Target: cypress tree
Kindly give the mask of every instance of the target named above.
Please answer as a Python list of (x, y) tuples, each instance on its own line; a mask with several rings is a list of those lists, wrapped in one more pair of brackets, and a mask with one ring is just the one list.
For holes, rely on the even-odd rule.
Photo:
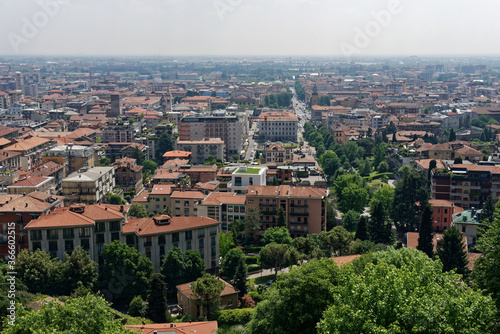
[(368, 233), (367, 229), (368, 221), (368, 217), (362, 215), (357, 225), (355, 237), (355, 239), (366, 240), (368, 240)]
[(164, 283), (165, 278), (162, 274), (156, 273), (151, 276), (150, 284), (151, 288), (149, 297), (148, 298), (148, 311), (147, 309), (148, 318), (157, 323), (171, 322), (172, 320), (170, 316), (167, 319), (167, 302), (166, 295), (167, 291), (165, 281)]
[(428, 202), (424, 207), (424, 208), (420, 225), (418, 243), (417, 249), (422, 251), (430, 257), (432, 257), (434, 253), (433, 248), (433, 244), (432, 239), (433, 241), (432, 226), (432, 208)]
[(464, 248), (464, 243), (463, 238), (461, 234), (457, 228), (454, 226), (444, 232), (444, 236), (440, 246), (438, 248), (438, 255), (440, 259), (443, 264), (443, 272), (449, 271), (454, 269), (459, 274), (465, 275), (469, 272), (467, 265), (468, 265), (467, 254)]

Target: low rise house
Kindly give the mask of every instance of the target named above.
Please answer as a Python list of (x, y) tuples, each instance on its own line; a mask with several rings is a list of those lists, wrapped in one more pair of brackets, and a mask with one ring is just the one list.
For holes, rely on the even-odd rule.
[(472, 247), (476, 245), (478, 234), (478, 229), (482, 226), (479, 220), (479, 216), (482, 210), (470, 209), (472, 210), (467, 210), (453, 214), (453, 224), (463, 235), (466, 238), (468, 247)]
[(246, 193), (249, 186), (266, 186), (266, 177), (267, 167), (251, 167), (241, 166), (232, 173), (232, 180), (231, 191), (239, 193)]
[(134, 190), (136, 194), (141, 191), (143, 187), (142, 174), (143, 166), (137, 165), (136, 159), (125, 157), (124, 158), (115, 160), (115, 161), (112, 165), (115, 169), (115, 184), (127, 190)]
[(62, 181), (62, 193), (70, 201), (82, 202), (90, 204), (93, 203), (98, 202), (109, 192), (114, 188), (115, 184), (114, 167), (95, 167), (89, 169), (83, 168), (78, 171), (71, 174)]
[[(187, 314), (196, 319), (202, 316), (206, 317), (208, 316), (206, 308), (196, 302), (196, 297), (192, 291), (191, 286), (193, 282), (186, 283), (176, 286), (177, 292), (177, 299), (178, 303), (181, 313), (185, 315)], [(225, 286), (220, 296), (221, 309), (234, 309), (238, 307), (238, 295), (239, 291), (230, 284), (220, 278), (218, 279), (223, 282)]]
[(205, 194), (200, 191), (174, 191), (171, 196), (171, 201), (172, 215), (178, 217), (182, 216), (189, 217), (198, 216), (198, 208), (201, 202), (206, 196)]

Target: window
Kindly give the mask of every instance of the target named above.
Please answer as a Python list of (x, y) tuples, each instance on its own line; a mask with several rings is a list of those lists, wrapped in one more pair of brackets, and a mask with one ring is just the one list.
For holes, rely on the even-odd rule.
[(216, 247), (211, 247), (211, 255), (212, 257), (216, 256)]
[(54, 252), (56, 252), (58, 249), (57, 241), (49, 241), (49, 251)]
[(235, 186), (242, 186), (242, 178), (240, 177), (235, 177)]
[(160, 246), (159, 251), (160, 258), (165, 255), (165, 246)]
[(204, 249), (204, 239), (199, 239), (199, 240), (198, 244), (199, 242), (198, 249), (200, 250)]
[(32, 242), (32, 250), (35, 251), (39, 249), (41, 250), (41, 242)]
[(68, 252), (72, 252), (74, 248), (73, 240), (65, 240), (65, 251)]
[(47, 239), (58, 239), (58, 230), (47, 230)]
[(90, 248), (90, 244), (89, 239), (81, 239), (81, 246), (84, 250), (88, 251)]
[(104, 234), (97, 234), (96, 237), (96, 242), (99, 243), (104, 243)]
[(96, 225), (96, 231), (99, 232), (104, 232), (105, 230), (105, 223), (103, 222), (97, 222)]
[(185, 234), (185, 240), (191, 240), (192, 238), (192, 231), (186, 231)]
[(217, 226), (212, 226), (214, 227), (210, 227), (210, 235), (214, 235), (217, 234)]
[(466, 231), (466, 226), (462, 226), (462, 233), (465, 233)]
[(228, 302), (228, 305), (226, 306), (231, 307), (233, 306), (233, 301), (231, 298)]
[(121, 239), (119, 237), (120, 234), (117, 232), (113, 232), (115, 233), (111, 233), (111, 241), (117, 240)]
[(74, 230), (72, 229), (63, 229), (63, 238), (67, 239), (70, 238), (74, 238)]
[(186, 250), (191, 250), (192, 248), (192, 242), (190, 241), (186, 241)]
[(160, 235), (158, 238), (158, 244), (160, 245), (164, 245), (166, 243), (166, 239), (164, 235)]
[(40, 230), (32, 230), (34, 231), (30, 231), (30, 239), (33, 240), (41, 240), (42, 238), (42, 231)]
[(91, 228), (89, 227), (85, 227), (87, 228), (80, 228), (79, 236), (82, 238), (83, 237), (90, 237), (91, 232)]
[(444, 217), (443, 220), (444, 223), (448, 222), (447, 221), (447, 217)]
[(205, 229), (198, 229), (197, 233), (198, 237), (199, 238), (203, 238), (205, 235)]
[(179, 233), (177, 232), (178, 233), (173, 233), (172, 236), (172, 242), (179, 242)]
[(118, 221), (112, 221), (114, 222), (110, 222), (110, 231), (119, 231), (120, 229), (120, 222)]
[(252, 200), (248, 200), (249, 205), (250, 204), (253, 204), (255, 202)]

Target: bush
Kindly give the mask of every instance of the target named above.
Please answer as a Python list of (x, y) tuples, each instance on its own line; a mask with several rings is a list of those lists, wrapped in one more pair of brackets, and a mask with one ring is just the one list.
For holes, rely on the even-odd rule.
[(143, 317), (145, 314), (145, 305), (144, 300), (140, 297), (142, 296), (135, 296), (130, 303), (128, 314), (129, 315), (133, 317)]
[(246, 256), (245, 259), (245, 261), (247, 265), (258, 264), (258, 256)]
[(249, 322), (252, 316), (254, 309), (252, 308), (243, 308), (245, 309), (240, 309), (220, 310), (217, 321), (219, 327), (223, 326), (244, 325)]
[(249, 291), (247, 295), (252, 298), (255, 303), (261, 302), (262, 298), (258, 291)]
[(251, 272), (255, 272), (260, 270), (260, 265), (256, 264), (250, 264), (252, 265), (248, 265), (248, 270), (249, 274)]

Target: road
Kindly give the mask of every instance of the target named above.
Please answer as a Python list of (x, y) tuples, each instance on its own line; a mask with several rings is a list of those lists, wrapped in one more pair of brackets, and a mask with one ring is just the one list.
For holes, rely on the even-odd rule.
[(294, 89), (292, 87), (291, 90), (293, 94), (292, 102), (294, 109), (295, 113), (299, 119), (298, 134), (299, 138), (303, 137), (303, 128), (305, 123), (310, 121), (310, 113), (308, 112), (306, 104), (303, 102), (298, 100)]
[(254, 144), (253, 136), (257, 131), (257, 122), (254, 121), (251, 129), (249, 129), (248, 141), (249, 141), (248, 147), (246, 148), (245, 159), (243, 160), (253, 161), (254, 155), (257, 147), (258, 146)]

